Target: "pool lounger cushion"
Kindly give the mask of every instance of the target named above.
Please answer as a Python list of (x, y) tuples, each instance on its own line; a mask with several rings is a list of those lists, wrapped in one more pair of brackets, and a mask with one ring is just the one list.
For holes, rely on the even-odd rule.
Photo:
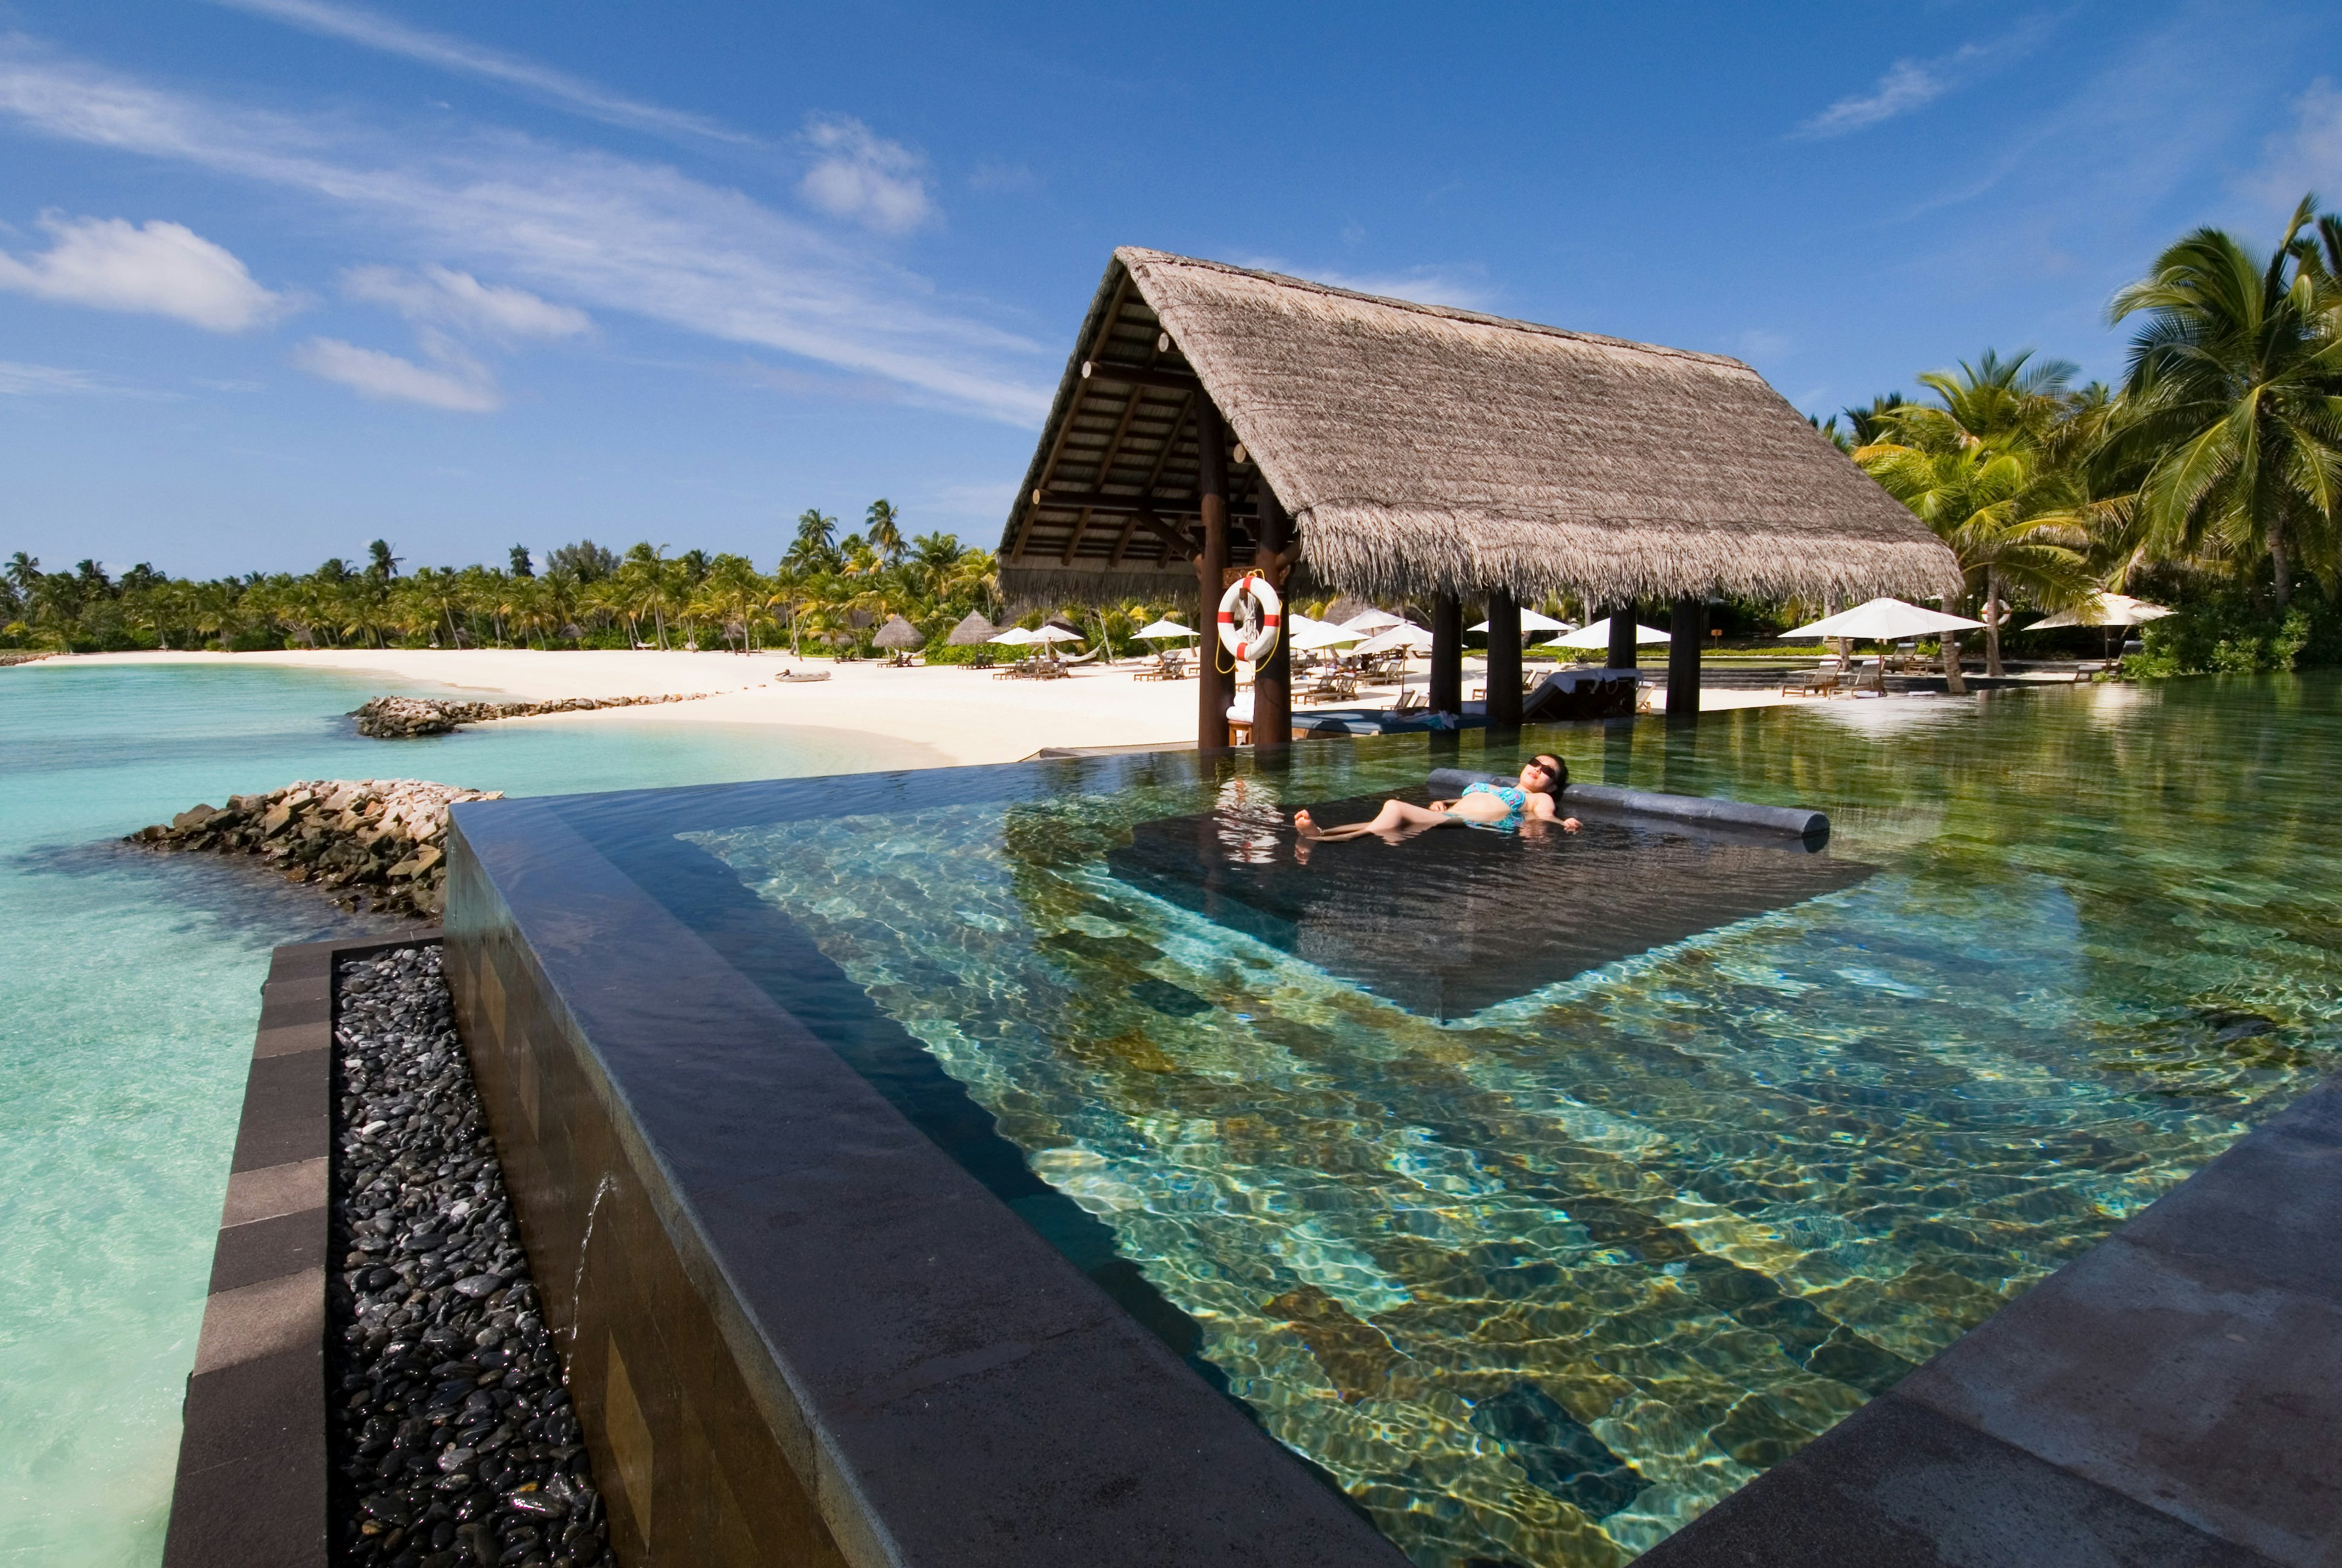
[[(1563, 804), (1628, 814), (1664, 817), (1683, 822), (1764, 831), (1807, 839), (1827, 836), (1830, 825), (1827, 814), (1806, 808), (1770, 806), (1720, 798), (1671, 794), (1598, 785), (1569, 784), (1561, 794)], [(1459, 793), (1469, 784), (1512, 784), (1515, 777), (1441, 767), (1431, 772), (1428, 782), (1435, 794)]]

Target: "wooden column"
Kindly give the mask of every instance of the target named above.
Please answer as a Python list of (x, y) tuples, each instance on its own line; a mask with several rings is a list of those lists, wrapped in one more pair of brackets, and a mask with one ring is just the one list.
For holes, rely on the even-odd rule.
[(1704, 598), (1684, 598), (1675, 601), (1671, 620), (1667, 685), (1667, 717), (1670, 723), (1697, 720), (1699, 710), (1699, 687), (1702, 653), (1706, 633), (1706, 604)]
[(1609, 619), (1609, 647), (1606, 658), (1607, 667), (1615, 669), (1632, 669), (1637, 667), (1636, 608), (1632, 601), (1623, 604), (1611, 606), (1606, 613)]
[(1463, 607), (1457, 595), (1443, 593), (1433, 599), (1431, 633), (1433, 639), (1427, 692), (1428, 707), (1433, 711), (1459, 715), (1463, 710), (1461, 665), (1463, 624)]
[[(1286, 606), (1284, 624), (1272, 654), (1256, 671), (1254, 683), (1252, 738), (1256, 747), (1286, 745), (1291, 738), (1291, 606)], [(1258, 530), (1255, 567), (1284, 600), (1287, 574), (1277, 558), (1292, 542), (1291, 520), (1263, 475), (1256, 485)]]
[(1225, 749), (1228, 744), (1227, 710), (1234, 698), (1235, 680), (1229, 655), (1217, 640), (1217, 616), (1229, 557), (1226, 452), (1220, 414), (1208, 398), (1196, 398), (1201, 549), (1196, 560), (1199, 595), (1198, 705), (1198, 745), (1207, 750)]
[(1488, 637), (1486, 724), (1490, 731), (1516, 731), (1520, 727), (1522, 709), (1522, 649), (1519, 604), (1509, 590), (1492, 591), (1487, 603)]

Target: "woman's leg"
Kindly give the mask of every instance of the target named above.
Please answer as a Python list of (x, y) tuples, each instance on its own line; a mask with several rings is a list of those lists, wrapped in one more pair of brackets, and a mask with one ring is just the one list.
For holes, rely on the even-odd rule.
[(1327, 830), (1319, 828), (1306, 809), (1296, 814), (1295, 824), (1302, 838), (1335, 842), (1372, 834), (1383, 834), (1448, 824), (1451, 819), (1445, 814), (1396, 800), (1386, 800), (1377, 815), (1368, 822)]

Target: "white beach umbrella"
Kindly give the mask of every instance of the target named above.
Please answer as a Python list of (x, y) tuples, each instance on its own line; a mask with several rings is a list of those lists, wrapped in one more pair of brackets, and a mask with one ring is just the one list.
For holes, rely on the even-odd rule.
[[(1525, 633), (1539, 631), (1566, 632), (1572, 629), (1571, 624), (1548, 617), (1534, 610), (1524, 608), (1519, 613), (1520, 628)], [(1486, 620), (1470, 629), (1476, 633), (1487, 633), (1492, 623)]]
[(1787, 641), (1817, 638), (1837, 638), (1884, 642), (1950, 631), (1983, 628), (1981, 621), (1926, 609), (1889, 597), (1879, 597), (1849, 610), (1781, 634), (1776, 640)]
[(1341, 624), (1348, 628), (1368, 634), (1406, 624), (1399, 617), (1379, 609), (1369, 608)]
[(992, 644), (1012, 645), (1026, 645), (1037, 640), (1034, 634), (1020, 627), (1012, 627), (988, 639)]
[(2022, 629), (2027, 631), (2087, 626), (2112, 627), (2139, 625), (2175, 614), (2173, 610), (2117, 594), (2101, 593), (2091, 596), (2075, 608), (2039, 620)]
[(1396, 650), (1411, 652), (1429, 652), (1435, 644), (1430, 633), (1409, 623), (1400, 622), (1357, 644), (1356, 652), (1362, 654), (1378, 654)]
[(1086, 639), (1080, 634), (1052, 624), (1046, 624), (1028, 634), (1030, 641), (1046, 644), (1066, 642), (1079, 642)]
[(1297, 651), (1316, 651), (1360, 642), (1366, 634), (1354, 629), (1296, 614), (1286, 618), (1291, 647)]
[[(1538, 645), (1545, 648), (1607, 649), (1610, 639), (1610, 620), (1606, 616), (1580, 629)], [(1638, 624), (1635, 626), (1636, 644), (1666, 643), (1670, 640), (1669, 633)]]
[(1158, 619), (1134, 634), (1136, 638), (1143, 640), (1156, 640), (1191, 637), (1196, 635), (1195, 632), (1167, 619)]

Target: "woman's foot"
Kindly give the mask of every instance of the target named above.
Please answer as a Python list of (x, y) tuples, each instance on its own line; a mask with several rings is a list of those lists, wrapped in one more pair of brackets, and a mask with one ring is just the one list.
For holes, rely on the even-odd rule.
[(1317, 839), (1325, 836), (1323, 831), (1316, 825), (1306, 808), (1296, 813), (1294, 821), (1296, 831), (1303, 839)]

